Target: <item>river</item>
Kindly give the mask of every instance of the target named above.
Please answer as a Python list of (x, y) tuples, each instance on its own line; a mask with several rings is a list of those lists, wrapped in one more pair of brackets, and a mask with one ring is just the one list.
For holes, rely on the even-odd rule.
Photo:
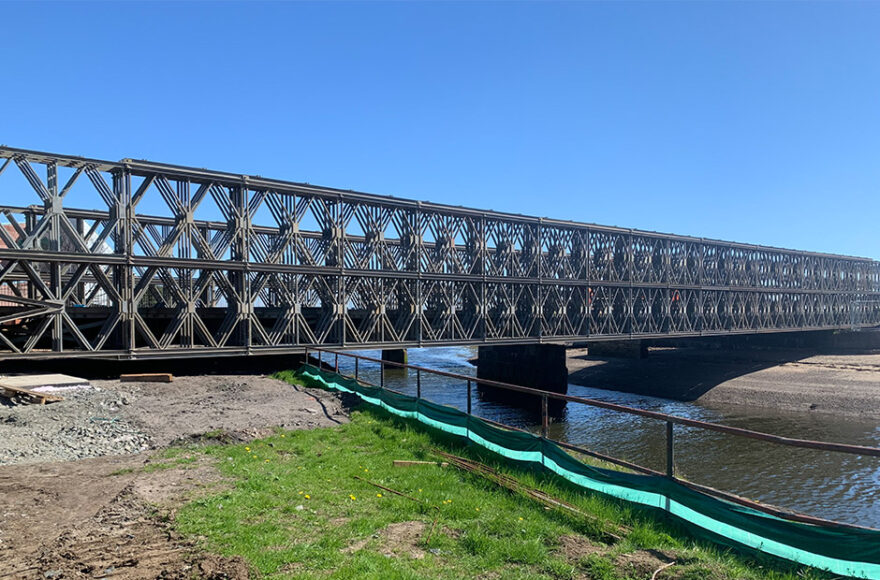
[[(880, 528), (880, 458), (787, 447), (700, 429), (676, 426), (676, 472), (689, 480), (756, 500), (823, 518)], [(757, 407), (706, 405), (573, 385), (570, 394), (669, 414), (790, 437), (879, 447), (880, 427), (874, 422), (823, 414), (786, 412)], [(550, 437), (658, 470), (665, 470), (665, 424), (659, 421), (583, 405), (569, 404), (550, 426)], [(475, 347), (409, 349), (409, 364), (471, 376), (477, 371), (468, 361), (478, 355)], [(475, 388), (471, 409), (475, 415), (538, 432), (541, 417), (534, 412), (479, 397)], [(435, 402), (466, 409), (466, 384), (445, 377), (422, 374), (422, 396)], [(414, 395), (416, 388), (415, 371), (394, 370), (386, 373), (386, 386)], [(360, 363), (360, 377), (379, 385), (378, 365)], [(340, 356), (340, 371), (353, 375), (354, 360)], [(380, 351), (362, 351), (363, 355), (380, 358)]]

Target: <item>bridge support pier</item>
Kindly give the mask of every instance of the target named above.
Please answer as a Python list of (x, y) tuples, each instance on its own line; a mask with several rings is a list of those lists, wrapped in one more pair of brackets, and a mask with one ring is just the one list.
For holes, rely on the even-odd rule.
[(557, 345), (535, 344), (537, 345), (479, 346), (477, 377), (480, 378), (566, 394), (568, 383), (568, 373), (566, 363), (566, 350), (564, 346)]
[(640, 340), (624, 340), (618, 341), (614, 341), (608, 341), (592, 342), (588, 344), (588, 354), (593, 356), (623, 358), (632, 359), (643, 359), (648, 357), (647, 342)]
[[(382, 349), (381, 359), (384, 361), (406, 364), (408, 363), (408, 355), (406, 349)], [(391, 365), (383, 365), (383, 371), (388, 370), (403, 370), (398, 367)]]

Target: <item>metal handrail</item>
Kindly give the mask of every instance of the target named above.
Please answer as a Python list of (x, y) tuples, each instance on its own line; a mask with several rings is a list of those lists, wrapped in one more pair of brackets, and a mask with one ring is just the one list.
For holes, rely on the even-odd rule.
[[(471, 388), (474, 383), (536, 396), (541, 398), (541, 436), (567, 449), (641, 473), (668, 477), (685, 486), (780, 518), (820, 526), (875, 530), (874, 528), (835, 521), (799, 513), (752, 500), (727, 492), (698, 484), (676, 477), (674, 469), (674, 425), (678, 424), (792, 447), (822, 450), (864, 456), (880, 457), (880, 448), (785, 437), (752, 430), (728, 426), (611, 403), (599, 400), (562, 394), (503, 382), (375, 358), (369, 356), (308, 346), (305, 350), (305, 359), (309, 361), (309, 351), (317, 351), (319, 366), (324, 364), (322, 354), (327, 353), (335, 357), (333, 368), (338, 373), (339, 355), (355, 359), (355, 374), (354, 379), (364, 384), (403, 394), (384, 385), (384, 366), (415, 370), (417, 375), (417, 398), (421, 399), (421, 372), (466, 381), (468, 386), (467, 413), (471, 415)], [(666, 422), (666, 469), (665, 473), (593, 451), (582, 447), (548, 437), (549, 416), (547, 403), (550, 398), (557, 400), (591, 406), (662, 421)], [(380, 385), (374, 385), (359, 378), (359, 361), (366, 361), (380, 364)], [(481, 419), (502, 428), (526, 432), (522, 429), (482, 418)]]
[(653, 411), (649, 411), (594, 399), (562, 394), (508, 383), (443, 371), (408, 364), (382, 360), (366, 356), (312, 347), (308, 347), (306, 353), (310, 350), (345, 356), (402, 368), (407, 368), (442, 376), (469, 381), (477, 381), (481, 384), (538, 396), (587, 405), (679, 424), (795, 447), (816, 449), (868, 456), (880, 457), (880, 448), (829, 442), (825, 442), (786, 437), (735, 427), (726, 426)]

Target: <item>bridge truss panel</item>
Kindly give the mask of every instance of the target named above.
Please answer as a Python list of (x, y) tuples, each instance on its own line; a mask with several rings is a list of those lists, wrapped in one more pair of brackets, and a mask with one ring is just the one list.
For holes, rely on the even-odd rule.
[(0, 207), (0, 358), (81, 356), (126, 358), (287, 352), (309, 345), (361, 347), (543, 342), (859, 328), (880, 325), (880, 263), (871, 260), (764, 247), (459, 208), (217, 172), (127, 160), (119, 163), (0, 148), (0, 203), (13, 198), (17, 203)]

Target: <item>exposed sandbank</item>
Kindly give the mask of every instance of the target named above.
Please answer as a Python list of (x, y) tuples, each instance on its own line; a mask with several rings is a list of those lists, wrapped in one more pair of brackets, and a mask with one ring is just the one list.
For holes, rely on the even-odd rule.
[(750, 350), (734, 351), (703, 349), (652, 349), (646, 359), (634, 359), (588, 356), (585, 349), (568, 350), (569, 383), (580, 385), (690, 401), (767, 407), (793, 411), (822, 412), (871, 419), (880, 419), (880, 354), (853, 354), (813, 355), (803, 352), (779, 350)]

